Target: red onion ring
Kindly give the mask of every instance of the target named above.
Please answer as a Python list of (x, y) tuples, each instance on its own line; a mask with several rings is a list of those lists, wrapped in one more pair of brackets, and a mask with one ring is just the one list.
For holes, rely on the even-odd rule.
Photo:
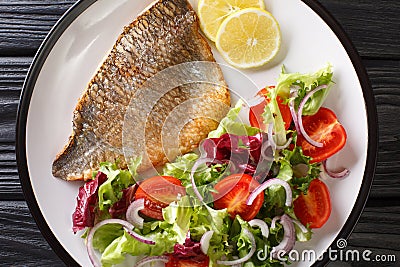
[(299, 221), (294, 219), (292, 219), (292, 222), (298, 226), (300, 230), (304, 233), (308, 233), (308, 229)]
[(290, 137), (285, 144), (281, 146), (277, 145), (276, 144), (276, 149), (282, 150), (283, 149), (287, 148), (290, 144), (292, 141), (292, 137)]
[(289, 107), (290, 111), (295, 127), (296, 130), (298, 134), (301, 134), (300, 131), (299, 127), (297, 114), (295, 110), (294, 102), (294, 98), (296, 98), (298, 94), (298, 92), (297, 92), (300, 88), (300, 86), (292, 86), (290, 90), (290, 96), (291, 100), (289, 102)]
[(200, 245), (201, 251), (205, 254), (207, 254), (210, 243), (210, 239), (211, 239), (214, 233), (214, 231), (210, 230), (212, 231), (208, 231), (203, 234), (200, 240)]
[(276, 222), (281, 219), (281, 216), (276, 216), (272, 219), (271, 224), (271, 229), (277, 228), (276, 227)]
[(268, 136), (268, 140), (270, 143), (274, 151), (275, 150), (276, 150), (277, 145), (276, 144), (276, 143), (273, 138), (273, 125), (274, 127), (273, 123), (269, 123), (268, 128), (267, 134)]
[(143, 227), (144, 219), (141, 217), (140, 217), (138, 212), (143, 209), (144, 209), (144, 198), (140, 199), (138, 199), (132, 202), (129, 206), (126, 212), (126, 217), (127, 221), (137, 228), (142, 229)]
[(299, 106), (297, 117), (298, 117), (298, 121), (300, 132), (304, 137), (307, 142), (316, 147), (323, 147), (323, 143), (318, 142), (312, 139), (306, 132), (303, 125), (302, 119), (302, 115), (303, 109), (308, 99), (315, 93), (320, 90), (325, 89), (329, 86), (326, 85), (321, 85), (317, 87), (310, 92), (304, 97)]
[(258, 195), (264, 191), (264, 190), (272, 185), (279, 185), (283, 186), (286, 192), (286, 198), (285, 205), (289, 207), (292, 205), (292, 191), (290, 186), (287, 182), (277, 178), (272, 178), (263, 183), (256, 188), (249, 196), (246, 203), (248, 205), (252, 205), (253, 202)]
[(327, 160), (323, 160), (322, 163), (323, 169), (326, 174), (332, 178), (344, 178), (348, 176), (350, 174), (350, 170), (346, 169), (346, 168), (343, 170), (339, 172), (335, 172), (328, 169), (327, 166)]
[(295, 126), (296, 132), (299, 134), (301, 134), (299, 126), (298, 119), (295, 109), (294, 104), (294, 100), (292, 100), (294, 99), (290, 100), (289, 105), (290, 112)]
[(267, 133), (268, 135), (268, 139), (270, 143), (274, 150), (278, 149), (279, 150), (285, 149), (285, 148), (289, 146), (292, 141), (292, 137), (290, 137), (284, 145), (277, 145), (273, 138), (273, 123), (270, 123), (268, 127), (268, 131)]
[(253, 219), (248, 222), (251, 227), (252, 227), (256, 226), (260, 228), (262, 234), (267, 240), (269, 235), (269, 230), (268, 226), (263, 220), (257, 219)]
[(94, 267), (101, 266), (101, 264), (97, 258), (93, 247), (93, 238), (96, 231), (101, 227), (107, 224), (118, 224), (122, 225), (127, 232), (128, 233), (133, 237), (139, 241), (144, 243), (153, 245), (156, 243), (152, 240), (147, 238), (140, 235), (133, 231), (131, 230), (135, 227), (134, 226), (128, 222), (120, 219), (109, 219), (102, 221), (95, 225), (89, 232), (86, 245), (88, 254), (91, 261)]
[(154, 262), (159, 261), (167, 263), (169, 260), (168, 256), (150, 256), (142, 259), (135, 264), (135, 267), (140, 267), (148, 263), (150, 263)]
[(251, 244), (249, 253), (243, 257), (239, 259), (230, 261), (217, 260), (217, 264), (226, 265), (234, 265), (243, 263), (250, 259), (255, 252), (256, 250), (256, 243), (255, 239), (253, 235), (249, 230), (245, 229), (243, 229), (244, 234), (247, 235), (250, 240)]
[(295, 230), (293, 222), (291, 218), (286, 214), (283, 214), (280, 219), (280, 223), (282, 224), (284, 231), (284, 236), (282, 240), (277, 246), (273, 247), (271, 251), (271, 255), (273, 258), (277, 258), (279, 256), (283, 253), (285, 254), (292, 250), (295, 244)]
[(210, 162), (214, 162), (217, 160), (210, 158), (199, 158), (194, 164), (191, 171), (190, 176), (191, 181), (193, 189), (194, 192), (197, 198), (202, 202), (203, 202), (203, 198), (198, 190), (197, 186), (195, 182), (194, 175), (199, 166), (206, 163)]
[(93, 247), (93, 238), (96, 231), (101, 227), (108, 224), (118, 224), (122, 225), (127, 232), (133, 237), (139, 241), (147, 244), (151, 244), (154, 245), (155, 243), (154, 241), (140, 235), (132, 231), (134, 227), (133, 225), (126, 221), (119, 219), (109, 219), (102, 221), (95, 225), (89, 232), (86, 245), (89, 258), (93, 265), (95, 267), (101, 266), (101, 264), (97, 258)]

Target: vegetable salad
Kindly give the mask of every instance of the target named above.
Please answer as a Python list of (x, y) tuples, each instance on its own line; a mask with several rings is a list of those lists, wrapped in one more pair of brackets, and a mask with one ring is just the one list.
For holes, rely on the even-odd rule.
[(288, 254), (297, 242), (306, 242), (312, 238), (312, 229), (322, 227), (330, 217), (331, 206), (328, 188), (320, 178), (321, 171), (334, 178), (342, 178), (349, 174), (347, 168), (339, 173), (328, 170), (325, 165), (328, 158), (342, 149), (346, 142), (346, 132), (333, 111), (322, 105), (333, 85), (331, 65), (312, 74), (288, 73), (283, 69), (276, 85), (262, 89), (258, 94), (259, 104), (251, 107), (249, 113), (250, 126), (244, 123), (237, 118), (244, 102), (239, 101), (228, 113), (216, 130), (210, 132), (208, 138), (201, 142), (197, 153), (188, 153), (165, 165), (155, 177), (141, 177), (136, 171), (141, 161), (140, 157), (133, 159), (128, 170), (118, 169), (114, 163), (102, 163), (98, 171), (93, 174), (93, 179), (80, 188), (77, 199), (77, 204), (73, 217), (73, 232), (83, 231), (89, 257), (94, 266), (111, 266), (124, 262), (127, 255), (131, 255), (134, 266), (190, 266), (281, 266), (288, 262)]

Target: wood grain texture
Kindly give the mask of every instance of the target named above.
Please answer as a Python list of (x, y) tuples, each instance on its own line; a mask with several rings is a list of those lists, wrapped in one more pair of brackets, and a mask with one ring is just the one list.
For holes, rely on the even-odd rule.
[(0, 265), (3, 266), (7, 263), (13, 266), (65, 266), (62, 262), (52, 250), (40, 233), (24, 201), (0, 201), (0, 241), (2, 248), (0, 251)]
[[(400, 236), (400, 70), (400, 15), (400, 0), (354, 0), (350, 1), (336, 0), (318, 0), (322, 5), (332, 14), (347, 33), (361, 56), (370, 78), (377, 107), (379, 128), (379, 146), (377, 168), (369, 202), (348, 242), (347, 250), (354, 249), (361, 251), (368, 249), (375, 255), (394, 255), (397, 262), (353, 262), (337, 261), (329, 263), (329, 267), (350, 266), (391, 266), (400, 266), (400, 247), (398, 243)], [(76, 2), (75, 0), (0, 0), (0, 245), (0, 266), (65, 266), (49, 246), (40, 233), (24, 201), (18, 176), (15, 158), (15, 121), (19, 98), (24, 79), (34, 55), (45, 37), (62, 14)]]
[(369, 1), (363, 0), (354, 0), (350, 1), (336, 0), (318, 0), (335, 18), (351, 38), (359, 53), (363, 57), (369, 58), (392, 59), (400, 59), (400, 30), (399, 32), (400, 18), (398, 15), (400, 8), (400, 1), (394, 0)]
[(0, 0), (0, 55), (19, 55), (34, 55), (41, 43), (52, 27), (64, 12), (76, 1), (70, 0), (58, 0), (36, 1), (32, 0), (28, 1), (14, 0)]

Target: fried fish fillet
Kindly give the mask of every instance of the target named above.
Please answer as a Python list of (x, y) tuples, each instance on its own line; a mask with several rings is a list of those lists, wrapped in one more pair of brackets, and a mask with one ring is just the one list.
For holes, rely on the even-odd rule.
[[(64, 148), (55, 158), (52, 168), (53, 176), (67, 180), (81, 180), (90, 178), (92, 171), (96, 170), (101, 162), (117, 162), (121, 168), (126, 168), (128, 159), (124, 150), (128, 146), (133, 156), (147, 156), (140, 166), (140, 170), (164, 164), (181, 153), (186, 153), (197, 147), (199, 142), (206, 137), (209, 132), (217, 127), (220, 119), (224, 117), (230, 104), (230, 96), (220, 68), (206, 68), (202, 70), (186, 68), (171, 73), (167, 76), (163, 76), (154, 83), (161, 89), (175, 83), (176, 87), (161, 92), (160, 97), (152, 105), (140, 103), (153, 94), (150, 87), (145, 83), (162, 71), (186, 62), (215, 62), (210, 47), (199, 32), (198, 18), (187, 0), (159, 0), (146, 9), (129, 25), (125, 27), (109, 54), (88, 85), (80, 99), (73, 114), (73, 132)], [(179, 84), (185, 76), (199, 72), (207, 72), (203, 75), (210, 81), (205, 83), (193, 81), (186, 84)], [(144, 139), (140, 141), (135, 133), (144, 130)], [(177, 142), (161, 136), (164, 131), (169, 138), (176, 137)], [(179, 148), (165, 150), (165, 147), (172, 147), (172, 143)], [(173, 126), (176, 131), (168, 130), (168, 125)], [(128, 123), (126, 121), (126, 113), (130, 113)], [(124, 142), (123, 131), (127, 133)], [(186, 118), (188, 114), (192, 114), (190, 118)]]

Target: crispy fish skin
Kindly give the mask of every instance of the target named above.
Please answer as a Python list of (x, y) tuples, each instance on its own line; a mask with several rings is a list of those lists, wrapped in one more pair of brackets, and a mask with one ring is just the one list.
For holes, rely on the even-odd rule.
[[(100, 163), (105, 161), (117, 162), (122, 169), (127, 167), (123, 151), (122, 135), (124, 123), (124, 117), (131, 100), (146, 81), (157, 73), (171, 66), (186, 62), (199, 61), (215, 61), (210, 48), (205, 39), (200, 35), (199, 30), (198, 18), (188, 2), (184, 0), (160, 0), (152, 5), (127, 27), (119, 37), (112, 50), (88, 85), (77, 105), (73, 115), (73, 131), (67, 144), (54, 160), (52, 168), (53, 176), (67, 180), (85, 180), (91, 178), (91, 173), (98, 168)], [(150, 162), (143, 164), (140, 169), (143, 170), (149, 167), (166, 163), (168, 159), (163, 150), (160, 134), (164, 123), (169, 113), (177, 106), (191, 98), (201, 99), (196, 107), (203, 112), (210, 118), (195, 118), (182, 127), (179, 136), (179, 147), (180, 153), (185, 153), (197, 147), (199, 142), (207, 136), (208, 132), (216, 128), (219, 120), (226, 115), (227, 109), (213, 106), (210, 99), (229, 105), (230, 97), (227, 87), (207, 84), (196, 86), (184, 85), (171, 90), (161, 98), (151, 110), (146, 126), (146, 139), (143, 149), (147, 152)], [(214, 74), (215, 83), (225, 84), (221, 71)]]

